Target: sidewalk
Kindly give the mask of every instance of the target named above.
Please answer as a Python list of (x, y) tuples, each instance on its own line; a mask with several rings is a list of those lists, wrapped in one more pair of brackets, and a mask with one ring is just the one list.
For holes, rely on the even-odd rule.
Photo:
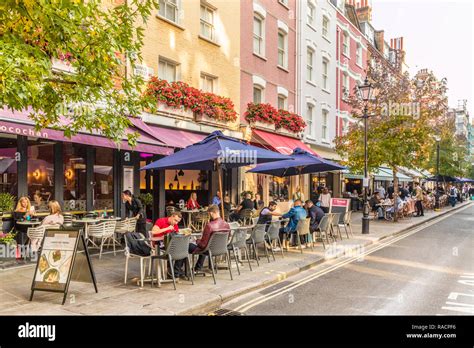
[[(104, 255), (100, 261), (97, 256), (93, 256), (92, 260), (98, 284), (99, 293), (95, 293), (92, 284), (75, 282), (71, 282), (67, 301), (65, 305), (61, 306), (62, 294), (41, 292), (36, 292), (33, 302), (29, 302), (30, 288), (34, 270), (34, 266), (0, 271), (0, 315), (107, 315), (156, 315), (201, 314), (217, 308), (222, 302), (284, 279), (323, 262), (327, 259), (342, 256), (347, 251), (364, 247), (384, 238), (395, 235), (454, 210), (450, 207), (436, 213), (432, 211), (426, 212), (424, 217), (404, 219), (396, 223), (370, 220), (370, 235), (361, 235), (361, 213), (353, 214), (353, 223), (354, 237), (348, 240), (342, 230), (344, 241), (338, 241), (336, 247), (328, 247), (325, 252), (319, 242), (315, 250), (305, 249), (302, 255), (298, 249), (285, 253), (283, 260), (280, 253), (275, 253), (276, 261), (267, 262), (265, 257), (261, 258), (260, 267), (253, 262), (253, 272), (249, 271), (248, 264), (241, 266), (241, 275), (233, 268), (234, 281), (231, 281), (227, 270), (220, 270), (217, 276), (217, 285), (213, 285), (212, 275), (196, 277), (194, 287), (190, 282), (181, 280), (177, 285), (177, 291), (174, 290), (172, 284), (162, 284), (162, 288), (151, 288), (149, 283), (140, 289), (135, 282), (129, 281), (127, 285), (123, 285), (124, 265), (123, 252), (118, 252), (115, 257), (112, 253)], [(131, 260), (129, 266), (129, 276), (138, 275), (138, 260)], [(456, 206), (455, 210), (472, 203), (466, 202)]]

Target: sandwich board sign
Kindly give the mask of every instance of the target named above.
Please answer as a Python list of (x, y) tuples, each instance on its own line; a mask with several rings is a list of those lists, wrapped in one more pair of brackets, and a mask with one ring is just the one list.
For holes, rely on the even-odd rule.
[(85, 282), (89, 282), (93, 283), (96, 293), (98, 292), (95, 276), (90, 258), (85, 242), (84, 237), (79, 230), (70, 229), (66, 230), (58, 230), (46, 230), (44, 236), (33, 279), (31, 289), (30, 301), (32, 300), (35, 291), (43, 291), (63, 293), (64, 295), (62, 303), (64, 305), (71, 280)]
[(339, 213), (341, 214), (339, 222), (343, 222), (344, 216), (346, 212), (348, 212), (350, 204), (350, 199), (335, 198), (331, 198), (329, 210), (329, 213)]

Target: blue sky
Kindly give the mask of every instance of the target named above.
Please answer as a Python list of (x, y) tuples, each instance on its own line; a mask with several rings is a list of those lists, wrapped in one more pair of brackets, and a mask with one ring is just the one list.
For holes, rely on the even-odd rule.
[(456, 106), (459, 99), (467, 99), (472, 120), (474, 118), (473, 111), (474, 96), (473, 83), (473, 43), (474, 39), (473, 26), (473, 14), (474, 8), (472, 0), (372, 0), (372, 24), (378, 30), (385, 29), (385, 38), (389, 42), (390, 38), (403, 36), (410, 74), (414, 75), (419, 69), (426, 68), (433, 71), (439, 78), (447, 77), (449, 86), (448, 96), (450, 106)]

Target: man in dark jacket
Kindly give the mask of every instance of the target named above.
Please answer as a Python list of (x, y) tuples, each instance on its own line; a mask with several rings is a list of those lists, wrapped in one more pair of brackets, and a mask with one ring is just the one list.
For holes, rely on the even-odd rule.
[(275, 211), (277, 207), (277, 203), (273, 201), (271, 202), (270, 202), (268, 207), (264, 207), (260, 213), (259, 216), (259, 220), (258, 218), (257, 224), (262, 224), (267, 225), (271, 223), (273, 218), (273, 216), (281, 216), (281, 214), (276, 212)]
[(314, 205), (313, 201), (309, 200), (308, 199), (305, 203), (305, 207), (308, 212), (308, 216), (310, 217), (310, 231), (313, 232), (317, 229), (321, 220), (324, 216), (325, 214), (323, 210), (319, 207), (315, 205)]
[[(203, 233), (201, 239), (197, 240), (197, 244), (190, 243), (189, 248), (189, 252), (194, 254), (201, 252), (205, 250), (213, 233), (218, 232), (223, 232), (230, 233), (230, 228), (229, 224), (222, 219), (220, 215), (219, 208), (217, 205), (211, 205), (208, 210), (210, 216), (210, 220), (204, 228)], [(201, 253), (195, 266), (195, 272), (199, 272), (202, 268), (206, 257), (207, 256)]]
[(125, 214), (127, 218), (131, 216), (137, 218), (137, 223), (136, 232), (143, 234), (147, 239), (146, 224), (146, 213), (140, 200), (132, 195), (132, 193), (128, 190), (122, 191), (122, 200), (125, 204)]

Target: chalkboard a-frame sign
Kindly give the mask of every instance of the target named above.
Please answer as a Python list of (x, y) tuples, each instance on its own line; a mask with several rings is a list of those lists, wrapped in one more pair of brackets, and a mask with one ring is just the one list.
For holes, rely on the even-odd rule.
[(98, 292), (95, 276), (83, 235), (80, 230), (46, 230), (41, 246), (41, 251), (38, 258), (31, 289), (30, 301), (32, 301), (33, 297), (35, 291), (43, 291), (63, 293), (64, 295), (62, 303), (64, 305), (71, 280), (85, 282), (92, 282), (94, 286), (96, 293)]
[(330, 202), (330, 203), (329, 213), (341, 213), (339, 223), (343, 223), (344, 216), (345, 214), (348, 210), (350, 205), (350, 199), (332, 198)]

